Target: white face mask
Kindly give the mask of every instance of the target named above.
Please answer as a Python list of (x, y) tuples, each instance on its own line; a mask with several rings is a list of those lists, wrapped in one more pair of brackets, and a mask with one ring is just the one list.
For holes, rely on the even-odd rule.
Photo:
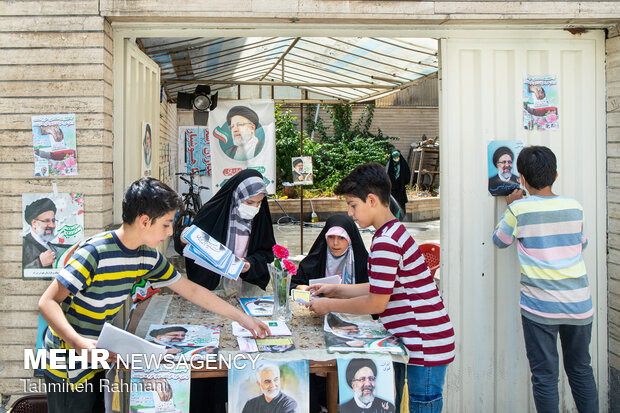
[(239, 215), (242, 219), (249, 220), (253, 219), (259, 211), (260, 208), (258, 207), (251, 206), (244, 203), (242, 203), (237, 207)]

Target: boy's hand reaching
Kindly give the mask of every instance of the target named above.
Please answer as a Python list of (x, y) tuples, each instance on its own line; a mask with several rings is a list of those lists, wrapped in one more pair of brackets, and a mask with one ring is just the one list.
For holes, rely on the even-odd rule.
[(507, 205), (509, 205), (513, 202), (519, 199), (523, 199), (523, 189), (519, 188), (520, 189), (515, 189), (512, 193), (506, 196), (506, 201)]
[(317, 298), (305, 304), (306, 307), (310, 309), (316, 313), (320, 315), (324, 315), (330, 312), (329, 305), (329, 303), (330, 299), (326, 298)]
[(332, 298), (338, 296), (338, 290), (339, 284), (328, 284), (318, 283), (320, 284), (315, 284), (309, 287), (309, 290), (312, 291), (312, 296), (317, 296), (322, 294), (323, 296)]
[(244, 314), (244, 317), (238, 322), (241, 326), (249, 330), (252, 334), (254, 338), (264, 338), (269, 335), (271, 335), (270, 331), (267, 325), (253, 317)]

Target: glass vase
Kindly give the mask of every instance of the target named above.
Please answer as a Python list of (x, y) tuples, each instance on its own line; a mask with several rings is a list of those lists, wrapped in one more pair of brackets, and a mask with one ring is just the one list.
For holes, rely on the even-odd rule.
[(286, 270), (277, 268), (274, 264), (268, 264), (268, 267), (271, 279), (274, 297), (273, 320), (279, 320), (290, 321), (292, 318), (292, 312), (290, 307), (289, 292), (291, 280), (291, 275)]

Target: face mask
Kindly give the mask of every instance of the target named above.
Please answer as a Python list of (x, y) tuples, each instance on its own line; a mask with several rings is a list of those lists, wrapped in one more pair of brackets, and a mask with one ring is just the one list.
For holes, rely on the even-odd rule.
[(258, 207), (251, 206), (244, 203), (242, 203), (237, 207), (239, 215), (242, 219), (249, 220), (253, 219), (259, 211), (260, 208)]

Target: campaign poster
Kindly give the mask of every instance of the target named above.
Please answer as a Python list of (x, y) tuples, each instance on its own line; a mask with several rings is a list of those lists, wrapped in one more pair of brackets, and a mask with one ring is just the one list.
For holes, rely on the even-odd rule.
[(130, 411), (133, 413), (145, 412), (164, 413), (189, 413), (190, 403), (190, 368), (180, 364), (176, 366), (168, 366), (150, 370), (131, 370), (131, 380)]
[(32, 116), (33, 145), (34, 159), (34, 177), (50, 177), (78, 175), (76, 141), (76, 127), (75, 114), (53, 114), (51, 115), (44, 115)]
[(278, 411), (309, 413), (309, 366), (307, 360), (289, 361), (281, 361), (258, 359), (253, 369), (252, 362), (244, 359), (233, 364), (228, 376), (228, 408), (230, 413), (270, 411), (266, 408), (272, 405), (279, 407)]
[(293, 157), (291, 163), (292, 161), (292, 167), (293, 185), (313, 185), (313, 174), (312, 157)]
[(395, 412), (394, 399), (395, 390), (393, 366), (391, 358), (383, 356), (369, 358), (337, 359), (339, 387), (339, 401), (340, 413), (357, 413), (361, 411), (391, 413)]
[(525, 75), (523, 83), (523, 121), (524, 129), (529, 130), (555, 130), (559, 129), (558, 99), (558, 87), (557, 76), (553, 75), (537, 76)]
[(194, 126), (181, 126), (179, 129), (179, 136), (184, 148), (186, 171), (188, 173), (193, 173), (201, 171), (198, 175), (205, 175), (210, 176), (212, 172), (209, 133), (209, 129), (204, 127)]
[(274, 104), (272, 100), (243, 100), (239, 101), (220, 101), (217, 108), (209, 113), (209, 129), (211, 133), (211, 156), (213, 171), (213, 185), (215, 193), (229, 179), (241, 170), (250, 168), (255, 169), (262, 174), (269, 194), (275, 193), (275, 179), (276, 175), (275, 160), (275, 123)]
[(66, 251), (84, 238), (84, 217), (83, 196), (79, 193), (31, 193), (22, 195), (22, 216), (23, 220), (22, 243), (22, 266), (24, 278), (51, 278), (55, 276), (66, 261)]
[(142, 168), (142, 176), (152, 176), (152, 155), (153, 151), (152, 136), (152, 125), (148, 122), (142, 122), (142, 131), (141, 135), (142, 149), (141, 153), (142, 155), (142, 162), (141, 160)]
[(517, 167), (517, 158), (524, 145), (523, 141), (511, 140), (503, 140), (501, 141), (490, 141), (487, 146), (488, 182), (488, 190), (490, 195), (495, 196), (507, 196), (515, 190), (522, 187)]

